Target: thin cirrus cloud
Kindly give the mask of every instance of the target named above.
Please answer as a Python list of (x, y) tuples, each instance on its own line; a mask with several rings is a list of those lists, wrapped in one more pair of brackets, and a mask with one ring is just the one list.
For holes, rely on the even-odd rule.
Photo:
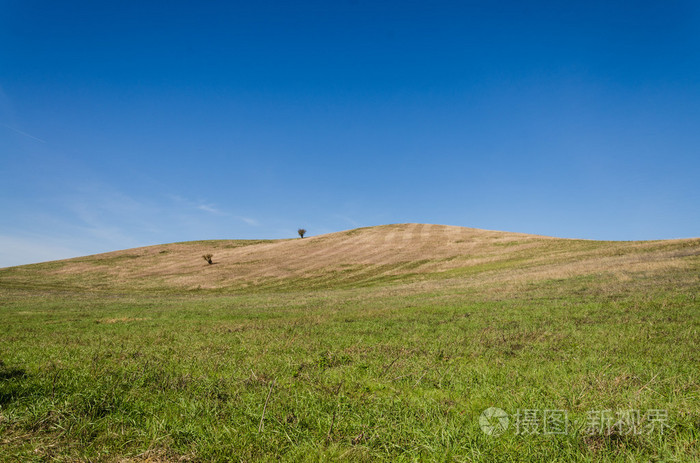
[(182, 205), (184, 205), (189, 208), (193, 208), (217, 216), (227, 216), (232, 217), (250, 226), (260, 226), (261, 224), (257, 219), (244, 216), (236, 215), (229, 213), (210, 203), (198, 203), (194, 201), (188, 200), (180, 196), (171, 195), (170, 197)]
[(196, 208), (202, 211), (217, 215), (226, 215), (226, 214), (215, 207), (211, 205), (205, 204), (201, 204), (196, 207)]
[(260, 226), (260, 222), (258, 220), (251, 218), (247, 217), (237, 216), (238, 219), (251, 226)]
[[(257, 219), (229, 213), (210, 203), (199, 203), (180, 197), (163, 200), (157, 197), (141, 198), (126, 194), (106, 184), (94, 183), (75, 188), (71, 191), (48, 200), (49, 211), (29, 213), (30, 219), (19, 227), (6, 227), (5, 233), (0, 234), (0, 267), (4, 267), (65, 258), (161, 243), (197, 239), (202, 236), (225, 237), (242, 233), (231, 227), (231, 219), (244, 226), (257, 227), (262, 226)], [(51, 224), (50, 228), (54, 236), (45, 236), (46, 224)], [(206, 214), (210, 219), (204, 220), (196, 212)]]
[(27, 237), (0, 235), (0, 268), (9, 266), (25, 264), (76, 257), (88, 253), (83, 249), (73, 247), (71, 243), (65, 243), (54, 240), (50, 237), (44, 236), (33, 236)]
[(18, 129), (15, 127), (5, 124), (0, 124), (2, 126), (11, 131), (24, 137), (26, 137), (35, 141), (45, 144), (47, 143), (45, 140)]
[(347, 216), (339, 214), (334, 214), (333, 217), (342, 221), (354, 227), (359, 227), (360, 225), (358, 222), (351, 218)]

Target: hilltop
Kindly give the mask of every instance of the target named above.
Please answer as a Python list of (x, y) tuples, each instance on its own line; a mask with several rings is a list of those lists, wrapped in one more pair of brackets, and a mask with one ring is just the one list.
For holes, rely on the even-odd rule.
[[(635, 274), (661, 274), (668, 269), (687, 269), (700, 253), (700, 239), (688, 239), (629, 242), (578, 240), (450, 226), (422, 224), (394, 224), (363, 228), (299, 239), (279, 240), (218, 240), (175, 243), (130, 249), (71, 259), (0, 269), (0, 285), (9, 288), (53, 288), (81, 290), (193, 290), (204, 289), (233, 290), (338, 288), (397, 283), (480, 285), (503, 287), (524, 282), (605, 273), (610, 273), (617, 281), (628, 279)], [(208, 265), (201, 257), (205, 252), (214, 254), (214, 265)]]

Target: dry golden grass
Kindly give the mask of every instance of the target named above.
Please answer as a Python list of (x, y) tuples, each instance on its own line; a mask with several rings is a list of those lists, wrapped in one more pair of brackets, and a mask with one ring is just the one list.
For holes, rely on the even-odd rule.
[[(522, 282), (608, 272), (623, 281), (631, 273), (663, 271), (687, 266), (690, 258), (700, 255), (700, 239), (635, 242), (606, 242), (562, 239), (533, 235), (428, 224), (396, 224), (365, 228), (293, 240), (251, 241), (220, 240), (178, 243), (132, 249), (67, 260), (0, 270), (0, 285), (44, 284), (54, 286), (99, 289), (119, 288), (126, 289), (168, 288), (173, 289), (238, 289), (256, 287), (282, 287), (296, 285), (317, 287), (397, 281), (429, 287), (437, 275), (443, 285), (451, 280), (460, 285), (505, 285), (511, 288)], [(214, 264), (210, 266), (200, 258), (204, 253), (212, 253)]]
[(106, 318), (97, 320), (97, 323), (107, 324), (124, 323), (147, 320), (145, 319), (147, 318), (137, 317), (118, 317), (114, 318)]

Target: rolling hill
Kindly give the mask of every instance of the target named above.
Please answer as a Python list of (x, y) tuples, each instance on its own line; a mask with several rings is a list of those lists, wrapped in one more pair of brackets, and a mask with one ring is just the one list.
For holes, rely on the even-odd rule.
[[(32, 287), (93, 290), (100, 289), (129, 290), (187, 290), (208, 289), (233, 290), (338, 288), (397, 283), (407, 283), (427, 285), (508, 286), (524, 282), (605, 273), (613, 275), (618, 282), (629, 278), (635, 274), (663, 274), (666, 270), (690, 268), (700, 255), (700, 239), (688, 239), (630, 242), (577, 240), (450, 226), (422, 224), (395, 224), (363, 228), (300, 239), (280, 240), (219, 240), (176, 243), (130, 249), (71, 259), (10, 268), (0, 269), (0, 285), (13, 288)], [(214, 254), (214, 265), (208, 265), (201, 257), (205, 252)]]
[[(698, 461), (700, 358), (700, 239), (629, 242), (575, 240), (437, 225), (394, 224), (289, 240), (220, 240), (166, 244), (0, 270), (0, 461), (207, 462), (250, 461), (475, 461), (570, 461), (575, 462)], [(564, 412), (565, 433), (522, 435), (517, 423), (521, 410)], [(640, 418), (590, 429), (591, 415), (601, 411)], [(483, 415), (496, 406), (509, 421), (494, 436), (483, 425)], [(662, 412), (663, 424), (651, 430), (652, 419)], [(214, 254), (214, 264), (208, 265), (201, 255)]]

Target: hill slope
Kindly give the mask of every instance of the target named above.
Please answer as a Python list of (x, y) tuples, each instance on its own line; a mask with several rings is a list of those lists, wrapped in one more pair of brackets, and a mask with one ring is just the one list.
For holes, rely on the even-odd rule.
[[(176, 243), (125, 250), (78, 258), (10, 268), (0, 270), (0, 285), (9, 288), (36, 287), (68, 289), (168, 289), (172, 290), (221, 289), (231, 290), (320, 288), (341, 287), (395, 282), (412, 283), (448, 280), (461, 285), (492, 285), (609, 272), (623, 280), (633, 273), (662, 273), (671, 268), (680, 269), (696, 266), (700, 255), (700, 239), (692, 239), (634, 242), (613, 242), (561, 239), (532, 235), (448, 226), (420, 224), (396, 224), (364, 228), (294, 240), (223, 240)], [(200, 257), (206, 253), (214, 254), (214, 265), (209, 265)]]

